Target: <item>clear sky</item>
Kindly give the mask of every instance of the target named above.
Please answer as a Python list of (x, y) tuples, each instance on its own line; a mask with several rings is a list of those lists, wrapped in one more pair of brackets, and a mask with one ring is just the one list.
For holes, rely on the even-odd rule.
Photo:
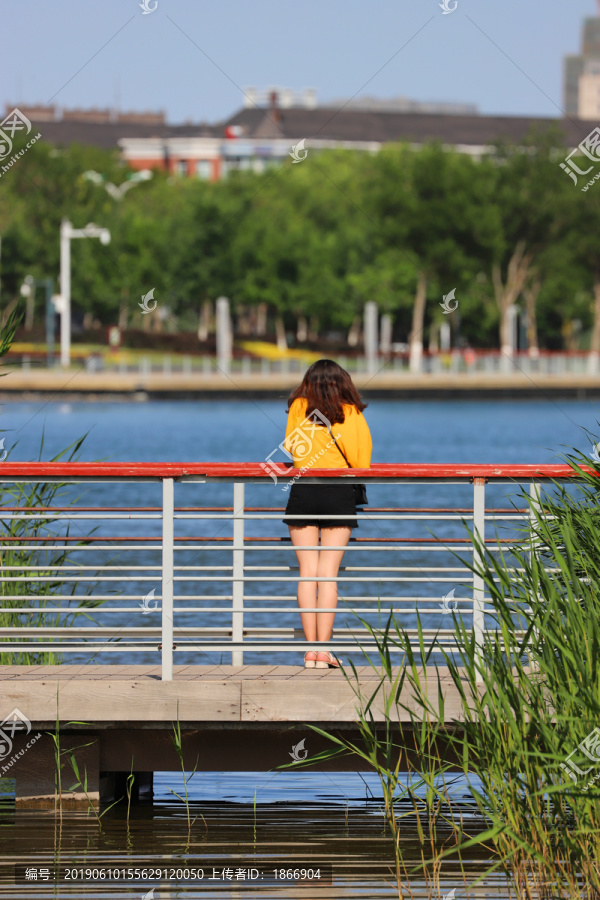
[(0, 0), (2, 51), (0, 58), (0, 103), (54, 103), (67, 107), (118, 106), (123, 110), (166, 110), (169, 122), (214, 122), (228, 117), (242, 105), (242, 88), (249, 85), (261, 88), (276, 85), (293, 88), (316, 87), (319, 103), (360, 94), (390, 97), (399, 94), (421, 101), (474, 102), (484, 114), (561, 116), (563, 56), (579, 51), (582, 20), (597, 13), (597, 0), (459, 0), (455, 11), (444, 16), (436, 0), (274, 0), (206, 2), (202, 0), (158, 0), (157, 10), (144, 16), (137, 0)]

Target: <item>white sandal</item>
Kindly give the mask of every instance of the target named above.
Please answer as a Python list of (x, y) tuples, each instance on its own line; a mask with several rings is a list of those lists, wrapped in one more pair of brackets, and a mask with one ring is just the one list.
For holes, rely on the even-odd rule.
[(340, 668), (340, 662), (330, 651), (317, 651), (317, 656), (315, 666), (317, 668), (323, 669), (332, 668)]
[[(304, 668), (316, 668), (316, 650), (308, 650), (304, 655)], [(314, 656), (314, 659), (309, 659), (307, 658), (310, 653)]]

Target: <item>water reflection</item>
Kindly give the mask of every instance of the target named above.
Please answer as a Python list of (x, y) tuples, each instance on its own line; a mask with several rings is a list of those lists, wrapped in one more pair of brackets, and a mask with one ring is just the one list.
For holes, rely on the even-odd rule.
[[(154, 900), (182, 897), (302, 897), (308, 900), (330, 898), (397, 898), (391, 840), (381, 812), (382, 806), (373, 777), (344, 773), (199, 773), (190, 780), (190, 828), (185, 807), (172, 793), (182, 794), (182, 778), (172, 773), (156, 773), (154, 802), (128, 807), (123, 804), (101, 812), (100, 823), (93, 813), (63, 811), (62, 821), (52, 813), (16, 810), (6, 793), (0, 814), (0, 897), (145, 897), (154, 887)], [(455, 900), (509, 896), (495, 877), (485, 888), (467, 890), (456, 862), (443, 863), (440, 898), (456, 887)], [(107, 873), (155, 869), (172, 870), (204, 871), (204, 880), (170, 880), (163, 877), (139, 877), (117, 882), (98, 878), (100, 868)], [(401, 838), (406, 860), (417, 861), (421, 853), (415, 820), (408, 817)], [(23, 878), (26, 867), (60, 872), (61, 881), (14, 884), (15, 865)], [(410, 879), (404, 896), (419, 898), (439, 897), (437, 891), (417, 877)], [(276, 879), (273, 870), (313, 869), (313, 880), (301, 882)], [(466, 886), (485, 870), (486, 861), (475, 853), (466, 865)], [(83, 870), (82, 877), (66, 879), (65, 868)], [(96, 870), (96, 880), (86, 880), (86, 869)], [(238, 874), (257, 869), (261, 877)], [(448, 836), (438, 832), (440, 844)]]

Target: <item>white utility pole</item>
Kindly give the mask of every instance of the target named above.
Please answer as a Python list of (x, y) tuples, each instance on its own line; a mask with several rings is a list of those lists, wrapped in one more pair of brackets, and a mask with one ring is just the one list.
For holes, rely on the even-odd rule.
[(377, 304), (373, 301), (367, 301), (364, 307), (364, 348), (366, 360), (367, 371), (370, 375), (376, 373), (378, 366), (378, 309)]
[(217, 299), (216, 304), (216, 337), (217, 363), (218, 367), (223, 374), (229, 374), (232, 354), (232, 329), (228, 298), (222, 296)]
[(391, 352), (392, 337), (393, 325), (391, 316), (388, 314), (384, 314), (381, 316), (380, 329), (380, 351), (384, 356), (388, 356)]
[(103, 245), (109, 244), (111, 238), (109, 230), (90, 223), (83, 229), (74, 229), (68, 219), (62, 219), (60, 230), (60, 296), (61, 300), (55, 304), (61, 315), (60, 324), (61, 364), (62, 368), (68, 368), (70, 364), (71, 326), (71, 279), (70, 240), (76, 238), (98, 238)]

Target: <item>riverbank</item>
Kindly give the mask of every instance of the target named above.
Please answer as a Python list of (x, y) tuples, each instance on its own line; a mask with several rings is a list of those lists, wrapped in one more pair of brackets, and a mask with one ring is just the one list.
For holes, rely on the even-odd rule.
[[(195, 373), (88, 372), (82, 369), (69, 371), (58, 370), (8, 369), (0, 382), (0, 401), (47, 399), (51, 397), (64, 399), (111, 400), (210, 399), (239, 399), (245, 395), (254, 399), (287, 397), (290, 390), (298, 385), (302, 375), (295, 373), (247, 374), (237, 372), (230, 375)], [(456, 373), (413, 375), (403, 372), (381, 372), (374, 375), (363, 373), (354, 376), (355, 384), (366, 397), (394, 399), (559, 399), (600, 399), (600, 377), (576, 374), (568, 375), (509, 375), (474, 373)]]

